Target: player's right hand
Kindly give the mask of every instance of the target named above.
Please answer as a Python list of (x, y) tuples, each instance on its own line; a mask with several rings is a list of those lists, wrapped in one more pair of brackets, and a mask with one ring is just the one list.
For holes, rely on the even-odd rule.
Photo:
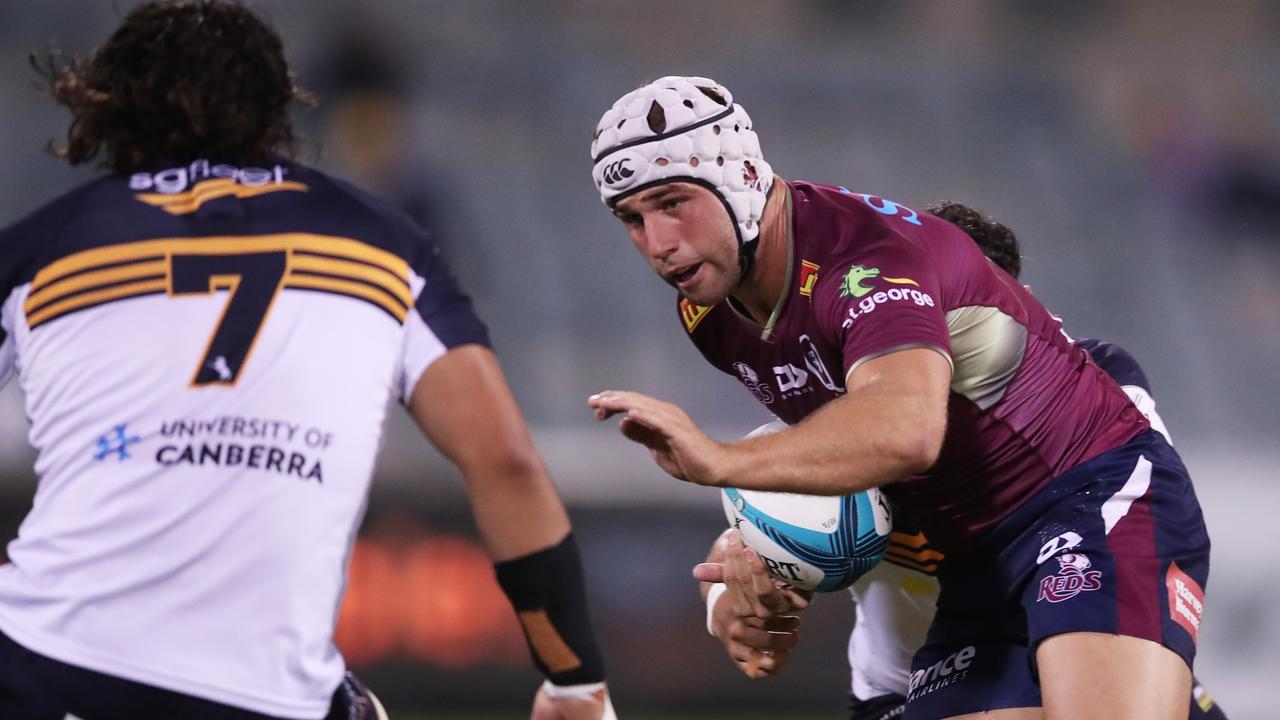
[(721, 641), (730, 657), (744, 674), (754, 679), (772, 676), (781, 671), (798, 639), (799, 616), (792, 614), (809, 607), (809, 595), (771, 578), (758, 554), (743, 544), (739, 533), (731, 531), (724, 535), (722, 563), (702, 563), (694, 568), (694, 577), (705, 582), (724, 582), (727, 589), (717, 600), (711, 612), (711, 629)]

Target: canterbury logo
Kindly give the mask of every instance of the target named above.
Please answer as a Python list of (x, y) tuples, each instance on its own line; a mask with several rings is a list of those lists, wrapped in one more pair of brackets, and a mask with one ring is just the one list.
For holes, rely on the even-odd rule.
[(624, 158), (606, 166), (603, 173), (603, 178), (606, 184), (615, 185), (635, 175), (634, 170), (628, 168), (627, 165), (632, 158)]

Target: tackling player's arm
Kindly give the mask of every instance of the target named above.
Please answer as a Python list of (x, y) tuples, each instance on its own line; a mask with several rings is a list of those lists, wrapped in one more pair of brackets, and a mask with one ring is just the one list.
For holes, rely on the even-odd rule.
[(478, 344), (455, 346), (428, 366), (414, 388), (408, 404), (410, 413), (431, 442), (456, 465), (464, 478), (481, 538), (495, 564), (498, 580), (518, 613), (536, 666), (551, 680), (540, 692), (532, 717), (547, 720), (596, 720), (613, 717), (603, 686), (604, 668), (588, 616), (580, 559), (567, 515), (492, 351)]

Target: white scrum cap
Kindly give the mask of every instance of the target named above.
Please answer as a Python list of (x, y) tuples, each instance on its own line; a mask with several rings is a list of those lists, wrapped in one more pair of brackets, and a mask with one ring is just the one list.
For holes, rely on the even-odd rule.
[(744, 267), (750, 264), (767, 195), (774, 181), (771, 167), (763, 158), (750, 118), (726, 88), (707, 78), (668, 76), (654, 81), (621, 97), (598, 122), (592, 147), (593, 179), (605, 204), (611, 206), (631, 194), (665, 182), (684, 181), (698, 183), (718, 194), (736, 226)]

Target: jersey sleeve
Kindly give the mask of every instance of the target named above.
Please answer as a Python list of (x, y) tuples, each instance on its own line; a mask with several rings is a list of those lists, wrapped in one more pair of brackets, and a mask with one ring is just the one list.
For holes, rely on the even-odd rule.
[(937, 269), (929, 256), (893, 232), (868, 244), (861, 251), (850, 255), (828, 275), (820, 280), (813, 294), (815, 310), (830, 341), (842, 348), (845, 379), (863, 362), (900, 350), (915, 348), (934, 348), (951, 362), (948, 331), (940, 294), (940, 283)]
[(421, 255), (411, 262), (410, 286), (415, 301), (405, 320), (405, 334), (398, 389), (401, 402), (407, 404), (420, 377), (431, 364), (453, 348), (469, 344), (490, 345), (487, 328), (475, 313), (469, 296), (463, 292), (437, 247), (425, 234), (420, 231), (421, 236), (415, 243)]

